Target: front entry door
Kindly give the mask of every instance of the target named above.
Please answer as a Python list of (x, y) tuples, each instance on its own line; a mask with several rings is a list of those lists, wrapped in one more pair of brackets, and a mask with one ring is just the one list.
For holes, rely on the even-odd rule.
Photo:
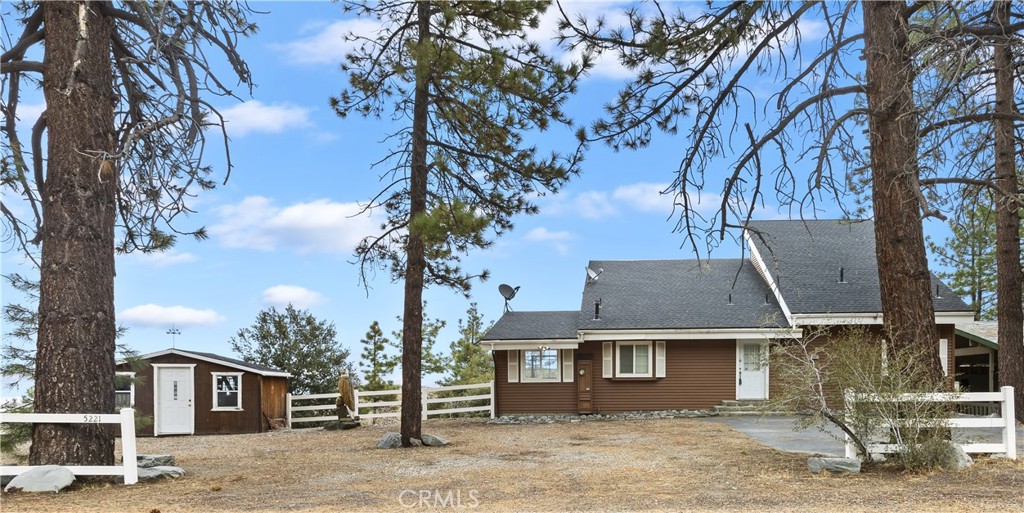
[(156, 434), (190, 434), (194, 432), (194, 404), (193, 367), (158, 367), (156, 371), (158, 388), (157, 405), (158, 416)]
[(762, 354), (762, 344), (754, 342), (738, 342), (737, 349), (737, 399), (766, 399), (767, 368), (764, 364)]
[(578, 395), (578, 413), (583, 414), (589, 414), (593, 413), (592, 396), (592, 360), (580, 360), (576, 362), (577, 374), (576, 378)]

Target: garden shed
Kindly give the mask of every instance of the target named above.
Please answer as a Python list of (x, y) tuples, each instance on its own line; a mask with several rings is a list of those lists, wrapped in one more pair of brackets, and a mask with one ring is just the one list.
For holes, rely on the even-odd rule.
[(260, 433), (270, 430), (271, 419), (286, 418), (289, 372), (210, 353), (177, 349), (168, 349), (140, 356), (145, 365), (141, 370), (135, 369), (127, 362), (120, 362), (117, 367), (118, 374), (134, 375), (136, 379), (115, 391), (116, 403), (119, 407), (133, 406), (139, 413), (153, 417), (152, 425), (139, 428), (137, 434), (159, 436), (168, 435)]

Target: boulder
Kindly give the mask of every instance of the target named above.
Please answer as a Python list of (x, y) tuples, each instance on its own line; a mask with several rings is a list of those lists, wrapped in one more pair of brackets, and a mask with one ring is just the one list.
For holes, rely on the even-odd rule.
[(808, 468), (811, 473), (819, 473), (826, 471), (837, 473), (859, 473), (861, 469), (861, 463), (859, 459), (853, 458), (815, 457), (808, 458)]
[(13, 478), (3, 490), (9, 492), (19, 490), (25, 492), (50, 492), (55, 493), (68, 487), (75, 481), (75, 476), (69, 469), (55, 465), (44, 465), (35, 467)]
[(184, 476), (186, 472), (183, 468), (175, 466), (155, 466), (151, 467), (139, 467), (138, 472), (138, 476), (139, 480), (153, 480), (165, 478), (175, 478)]
[(449, 445), (449, 442), (445, 439), (437, 436), (426, 434), (422, 434), (421, 439), (420, 439), (424, 446), (437, 447)]
[(324, 425), (322, 429), (330, 431), (337, 430), (346, 430), (353, 429), (360, 426), (360, 424), (358, 421), (347, 419), (348, 420), (331, 421)]
[(399, 433), (391, 432), (387, 432), (380, 440), (377, 445), (378, 448), (384, 449), (388, 449), (397, 448), (401, 446), (401, 436)]
[(175, 466), (175, 458), (171, 455), (147, 455), (139, 454), (137, 457), (137, 465), (141, 468), (150, 468), (158, 466)]
[(959, 471), (965, 469), (973, 464), (973, 459), (964, 450), (961, 445), (951, 442), (944, 442), (939, 453), (939, 466), (947, 471)]

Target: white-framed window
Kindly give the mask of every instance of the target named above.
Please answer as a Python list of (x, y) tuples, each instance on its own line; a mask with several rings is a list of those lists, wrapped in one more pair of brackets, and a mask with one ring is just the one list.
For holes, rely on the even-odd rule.
[(653, 377), (652, 371), (653, 365), (652, 359), (653, 355), (651, 342), (618, 342), (616, 345), (616, 377)]
[(213, 372), (213, 406), (212, 410), (241, 410), (242, 372)]
[(135, 372), (116, 372), (114, 384), (114, 393), (115, 411), (119, 411), (123, 408), (133, 408), (135, 404), (135, 386), (134, 382)]
[(528, 382), (549, 381), (560, 382), (560, 366), (559, 351), (556, 349), (540, 349), (536, 350), (522, 350), (522, 382)]

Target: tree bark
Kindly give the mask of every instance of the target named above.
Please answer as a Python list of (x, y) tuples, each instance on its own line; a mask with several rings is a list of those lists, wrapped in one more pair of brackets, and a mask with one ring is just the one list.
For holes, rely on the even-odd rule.
[[(421, 398), (422, 334), (423, 320), (422, 301), (426, 260), (423, 236), (410, 228), (406, 250), (406, 260), (403, 330), (401, 430), (402, 445), (408, 447), (412, 445), (411, 439), (421, 439), (421, 419), (422, 411)], [(414, 98), (410, 168), (410, 221), (426, 213), (427, 186), (428, 179), (427, 158), (429, 66), (420, 65), (416, 71)], [(417, 2), (418, 43), (423, 44), (430, 39), (430, 6), (428, 2)]]
[[(999, 381), (1001, 386), (1014, 386), (1017, 392), (1015, 397), (1017, 419), (1024, 422), (1024, 311), (1022, 307), (1022, 278), (1020, 242), (1020, 225), (1021, 221), (1019, 208), (1013, 200), (995, 191), (996, 219), (997, 309), (999, 352)], [(1013, 121), (996, 117), (994, 124), (995, 166), (996, 184), (999, 189), (1016, 198), (1019, 189), (1015, 161), (1015, 133)], [(993, 50), (995, 74), (995, 109), (997, 113), (1014, 113), (1013, 52), (1007, 36), (1000, 36)], [(1004, 28), (1010, 24), (1011, 2), (1004, 0), (995, 2), (993, 10), (996, 24)]]
[(928, 355), (933, 379), (941, 379), (942, 374), (938, 351), (938, 338), (920, 212), (917, 160), (918, 144), (918, 120), (912, 95), (914, 78), (908, 40), (906, 6), (903, 2), (864, 1), (864, 10), (866, 70), (871, 152), (872, 190), (878, 268), (884, 325), (890, 339), (892, 349), (918, 347)]
[[(113, 413), (115, 326), (113, 289), (116, 162), (103, 163), (97, 152), (114, 151), (114, 101), (111, 55), (112, 20), (103, 15), (97, 3), (46, 2), (43, 7), (46, 32), (43, 87), (47, 105), (48, 132), (46, 192), (44, 196), (38, 332), (35, 383), (35, 408), (38, 413)], [(91, 424), (35, 425), (33, 429), (30, 464), (53, 464), (112, 465), (114, 461), (114, 437), (109, 425)]]

